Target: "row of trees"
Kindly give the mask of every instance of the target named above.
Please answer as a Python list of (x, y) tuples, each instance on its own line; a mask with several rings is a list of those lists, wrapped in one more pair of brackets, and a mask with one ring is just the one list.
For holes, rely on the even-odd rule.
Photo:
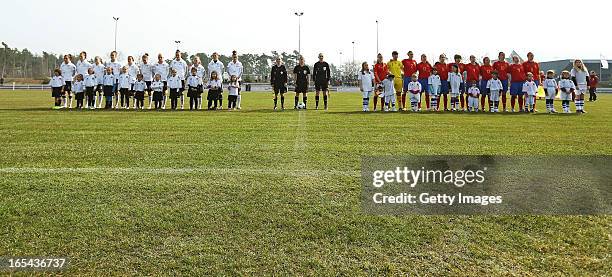
[[(27, 49), (10, 48), (4, 41), (2, 44), (3, 48), (0, 54), (0, 64), (2, 67), (1, 77), (6, 80), (13, 79), (39, 80), (44, 83), (47, 82), (54, 69), (58, 67), (63, 60), (63, 54), (53, 54), (43, 51), (41, 55), (37, 53), (33, 53)], [(246, 82), (268, 82), (270, 71), (275, 58), (280, 56), (289, 71), (297, 64), (297, 60), (299, 53), (296, 51), (289, 53), (283, 52), (271, 51), (270, 54), (263, 53), (259, 54), (253, 54), (247, 53), (239, 55), (239, 60), (243, 63), (245, 73), (244, 78)], [(334, 84), (338, 85), (343, 83), (352, 82), (355, 78), (358, 69), (358, 65), (348, 63), (338, 67), (330, 63)], [(208, 64), (211, 60), (211, 55), (206, 53), (199, 53), (191, 54), (183, 52), (181, 57), (189, 63), (196, 57), (199, 57), (204, 65)], [(231, 56), (220, 55), (219, 59), (225, 64), (230, 63)], [(72, 55), (72, 61), (76, 64), (78, 57), (78, 53), (66, 53)], [(156, 62), (157, 57), (155, 53), (150, 53), (150, 62)], [(119, 60), (126, 60), (127, 56), (126, 54), (119, 52)], [(140, 62), (140, 58), (144, 53), (134, 55), (138, 64)], [(94, 56), (88, 56), (89, 61), (93, 63)], [(166, 61), (170, 62), (171, 55), (168, 55)], [(102, 59), (108, 61), (108, 55)], [(315, 61), (309, 61), (310, 67)]]

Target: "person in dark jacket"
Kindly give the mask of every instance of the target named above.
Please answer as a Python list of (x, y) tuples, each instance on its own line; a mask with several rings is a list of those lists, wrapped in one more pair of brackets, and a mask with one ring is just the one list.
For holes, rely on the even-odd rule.
[(287, 71), (280, 58), (281, 57), (277, 57), (274, 65), (272, 66), (270, 79), (271, 83), (274, 93), (274, 110), (277, 110), (278, 94), (282, 95), (281, 96), (281, 110), (284, 110), (284, 95), (287, 91), (287, 82), (288, 78), (287, 75)]
[(318, 109), (320, 96), (319, 97), (321, 90), (323, 93), (324, 105), (324, 109), (327, 110), (328, 104), (329, 89), (328, 89), (331, 76), (331, 71), (328, 63), (324, 61), (324, 57), (321, 52), (318, 57), (319, 61), (314, 64), (313, 71), (313, 80), (315, 84), (315, 92), (316, 90), (315, 99), (315, 108)]

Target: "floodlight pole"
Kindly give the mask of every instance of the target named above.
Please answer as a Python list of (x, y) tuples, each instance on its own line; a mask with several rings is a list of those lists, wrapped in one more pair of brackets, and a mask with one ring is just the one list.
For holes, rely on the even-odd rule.
[(380, 21), (376, 20), (376, 53), (377, 51), (376, 55), (378, 55), (379, 51), (379, 22)]
[(298, 18), (298, 53), (301, 57), (301, 18), (304, 14), (304, 12), (296, 12), (294, 13)]
[(181, 41), (179, 40), (175, 40), (176, 46), (178, 51), (179, 49), (180, 51), (180, 47)]
[(113, 17), (114, 21), (115, 21), (115, 25), (114, 40), (114, 51), (117, 51), (117, 30), (119, 17)]
[(352, 41), (352, 63), (355, 64), (355, 41)]

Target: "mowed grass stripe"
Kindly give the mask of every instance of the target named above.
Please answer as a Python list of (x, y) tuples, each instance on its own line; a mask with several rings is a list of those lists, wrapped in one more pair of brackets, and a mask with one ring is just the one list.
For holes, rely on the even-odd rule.
[[(360, 113), (362, 99), (358, 93), (333, 93), (329, 111), (315, 111), (312, 100), (307, 111), (272, 111), (272, 93), (243, 93), (243, 111), (67, 111), (50, 111), (51, 99), (47, 91), (0, 91), (0, 178), (0, 256), (25, 255), (66, 255), (73, 262), (65, 274), (92, 275), (453, 275), (548, 275), (603, 276), (609, 272), (610, 216), (372, 216), (361, 212), (359, 173), (361, 156), (380, 155), (479, 154), (506, 155), (565, 155), (612, 154), (611, 138), (612, 96), (602, 95), (597, 103), (586, 103), (587, 115), (561, 115), (430, 113)], [(538, 101), (539, 109), (544, 111), (544, 101)]]

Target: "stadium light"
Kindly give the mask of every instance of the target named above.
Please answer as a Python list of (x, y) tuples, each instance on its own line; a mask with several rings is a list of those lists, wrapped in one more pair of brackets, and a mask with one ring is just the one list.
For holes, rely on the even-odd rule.
[(114, 40), (114, 51), (117, 51), (117, 30), (119, 17), (113, 17), (114, 21), (115, 21), (115, 25)]
[(298, 53), (301, 57), (301, 18), (304, 14), (304, 12), (296, 12), (294, 13), (298, 18)]
[(180, 50), (180, 46), (181, 42), (180, 40), (176, 40), (174, 41), (176, 44), (176, 49), (179, 50)]
[(355, 64), (355, 41), (352, 41), (352, 63)]

